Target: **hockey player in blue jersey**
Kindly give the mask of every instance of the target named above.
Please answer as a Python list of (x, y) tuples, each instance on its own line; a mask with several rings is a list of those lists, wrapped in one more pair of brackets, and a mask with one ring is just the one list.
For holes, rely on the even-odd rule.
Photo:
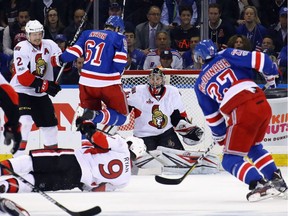
[[(94, 123), (100, 123), (106, 125), (122, 125), (126, 120), (128, 113), (128, 109), (125, 92), (123, 91), (121, 83), (121, 77), (127, 62), (127, 42), (125, 37), (122, 33), (124, 32), (124, 23), (120, 16), (110, 16), (105, 24), (104, 30), (89, 30), (83, 31), (79, 38), (73, 46), (67, 48), (62, 54), (60, 53), (54, 55), (51, 60), (53, 66), (60, 66), (65, 62), (69, 62), (83, 56), (85, 60), (80, 75), (79, 83), (80, 99), (80, 109), (84, 108), (84, 116), (88, 119), (92, 119)], [(101, 102), (104, 102), (107, 108), (103, 109)]]
[[(267, 101), (264, 93), (253, 80), (253, 69), (263, 74), (266, 79), (268, 88), (275, 87), (275, 79), (278, 75), (278, 71), (276, 65), (272, 63), (268, 55), (255, 51), (251, 52), (229, 48), (217, 53), (217, 48), (211, 40), (203, 40), (196, 45), (194, 52), (194, 59), (202, 64), (202, 70), (195, 84), (195, 90), (199, 104), (204, 114), (207, 123), (211, 130), (214, 141), (220, 145), (224, 145), (222, 165), (225, 170), (245, 183), (249, 185), (250, 192), (246, 196), (249, 201), (256, 201), (272, 197), (280, 194), (287, 193), (287, 186), (270, 153), (264, 149), (261, 143), (263, 139), (272, 114), (271, 107)], [(244, 160), (245, 155), (249, 157), (254, 164)]]

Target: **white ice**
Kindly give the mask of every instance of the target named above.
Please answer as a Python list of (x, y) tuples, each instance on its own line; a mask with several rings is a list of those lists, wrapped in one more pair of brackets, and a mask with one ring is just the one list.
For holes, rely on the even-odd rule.
[[(81, 211), (98, 205), (103, 209), (99, 216), (200, 216), (274, 216), (288, 216), (288, 201), (280, 198), (264, 200), (260, 202), (249, 203), (246, 199), (246, 195), (249, 191), (248, 186), (226, 172), (223, 171), (218, 174), (206, 175), (189, 175), (180, 185), (162, 185), (156, 182), (153, 175), (147, 176), (133, 176), (128, 186), (115, 192), (85, 193), (77, 190), (56, 192), (47, 192), (47, 194), (67, 208), (73, 211)], [(64, 216), (68, 214), (39, 194), (37, 193), (27, 193), (23, 194), (3, 194), (2, 197), (9, 198), (26, 208), (32, 216)], [(281, 169), (286, 182), (288, 182), (287, 167)], [(177, 176), (168, 176), (172, 178)]]

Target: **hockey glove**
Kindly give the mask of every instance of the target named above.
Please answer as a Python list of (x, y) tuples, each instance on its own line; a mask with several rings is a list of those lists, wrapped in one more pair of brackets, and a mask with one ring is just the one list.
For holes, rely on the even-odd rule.
[(61, 60), (61, 54), (63, 53), (57, 53), (53, 55), (52, 54), (50, 61), (51, 59), (51, 65), (54, 67), (61, 67), (63, 66), (63, 62)]
[(37, 93), (41, 93), (45, 92), (50, 95), (54, 97), (61, 89), (60, 85), (56, 83), (53, 81), (43, 80), (39, 78), (35, 78), (34, 82), (32, 84), (33, 87), (35, 87), (35, 92)]
[(272, 75), (270, 76), (265, 76), (266, 83), (264, 88), (267, 89), (276, 88), (276, 83), (275, 78), (279, 77), (277, 76)]
[(19, 149), (20, 143), (22, 139), (21, 132), (21, 125), (19, 122), (18, 125), (13, 126), (9, 126), (6, 122), (4, 125), (4, 144), (6, 145), (10, 145), (12, 140), (13, 140), (13, 146), (11, 150), (12, 155), (13, 154)]
[(80, 131), (81, 133), (81, 134), (85, 135), (88, 140), (92, 143), (91, 138), (94, 133), (95, 133), (96, 127), (92, 121), (87, 120), (83, 119), (85, 118), (79, 117), (76, 119), (76, 123), (77, 131)]

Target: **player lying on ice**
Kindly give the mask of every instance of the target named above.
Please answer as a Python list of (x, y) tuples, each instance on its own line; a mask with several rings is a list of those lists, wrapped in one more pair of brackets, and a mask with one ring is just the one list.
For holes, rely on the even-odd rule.
[[(139, 157), (146, 151), (146, 147), (142, 139), (132, 137), (125, 139), (119, 135), (109, 136), (97, 130), (94, 124), (90, 121), (83, 121), (80, 117), (77, 121), (77, 125), (82, 134), (86, 134), (87, 140), (87, 146), (77, 150), (69, 149), (45, 149), (31, 150), (29, 154), (0, 162), (14, 171), (14, 172), (23, 174), (23, 177), (43, 191), (70, 190), (77, 187), (82, 190), (95, 192), (102, 191), (112, 191), (126, 186), (130, 180), (131, 172), (131, 163), (130, 159), (134, 160)], [(0, 193), (9, 193), (32, 192), (31, 188), (22, 182), (13, 177), (0, 182)], [(9, 171), (1, 166), (1, 176), (9, 175)]]
[[(287, 186), (281, 175), (280, 171), (276, 166), (271, 154), (265, 149), (261, 143), (264, 137), (271, 118), (272, 112), (264, 93), (253, 80), (254, 69), (263, 74), (267, 82), (266, 86), (270, 88), (275, 87), (275, 78), (278, 74), (277, 66), (270, 60), (269, 56), (263, 53), (255, 51), (251, 52), (229, 48), (217, 53), (217, 49), (214, 43), (210, 40), (205, 40), (198, 43), (194, 50), (194, 60), (202, 64), (202, 70), (197, 79), (195, 85), (195, 90), (199, 104), (204, 114), (206, 121), (210, 128), (215, 142), (224, 147), (222, 165), (225, 170), (240, 180), (249, 185), (249, 190), (252, 190), (247, 195), (247, 200), (252, 201), (256, 201), (269, 198), (287, 192)], [(243, 158), (246, 156), (251, 159), (252, 163)]]

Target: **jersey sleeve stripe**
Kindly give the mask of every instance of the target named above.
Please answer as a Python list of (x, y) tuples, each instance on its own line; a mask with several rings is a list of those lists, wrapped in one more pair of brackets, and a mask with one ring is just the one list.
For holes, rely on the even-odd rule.
[(252, 54), (252, 67), (256, 69), (254, 70), (261, 71), (262, 73), (264, 65), (264, 61), (265, 57), (264, 58), (264, 53), (259, 52), (255, 51), (253, 51)]
[(35, 76), (31, 74), (29, 70), (25, 71), (27, 72), (22, 73), (22, 74), (17, 76), (17, 78), (20, 84), (24, 86), (30, 86), (33, 82), (35, 80)]
[(68, 48), (67, 47), (67, 52), (75, 56), (80, 57), (82, 56), (83, 52), (82, 48), (76, 45)]

